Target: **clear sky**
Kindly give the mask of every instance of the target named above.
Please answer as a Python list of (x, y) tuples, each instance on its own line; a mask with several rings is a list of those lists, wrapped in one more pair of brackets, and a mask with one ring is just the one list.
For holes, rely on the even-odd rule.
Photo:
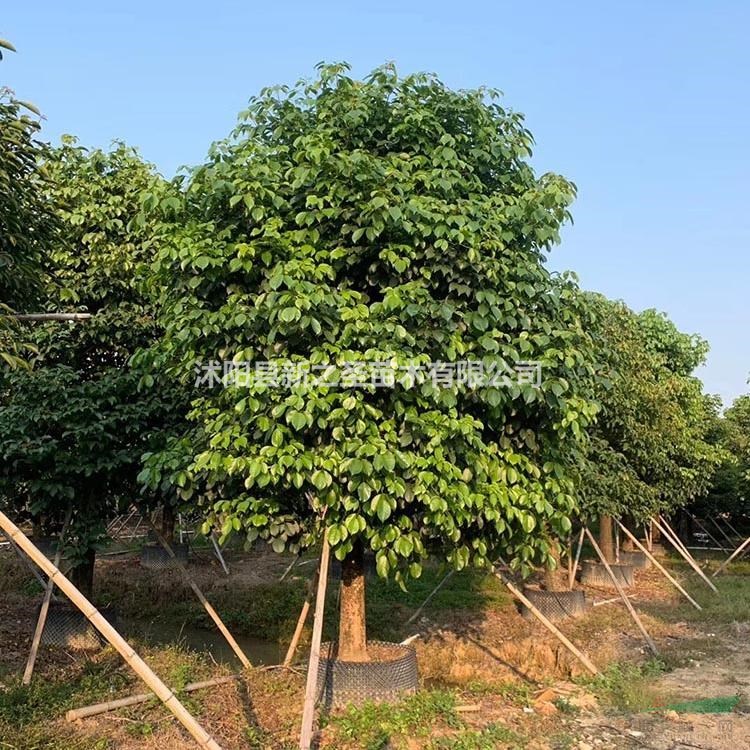
[(173, 0), (83, 1), (24, 3), (7, 1), (0, 15), (0, 37), (12, 41), (19, 51), (0, 62), (0, 81), (44, 110), (49, 140), (69, 131), (88, 145), (104, 145), (118, 137), (137, 147), (167, 175), (203, 159), (210, 142), (227, 135), (248, 98), (263, 86), (311, 75), (316, 62), (348, 60), (357, 76), (386, 61), (395, 61), (402, 72), (434, 71), (451, 87), (493, 86), (505, 92), (505, 105), (525, 113), (537, 143), (534, 159), (539, 171), (558, 171), (577, 183), (580, 195), (573, 209), (575, 222), (553, 254), (551, 266), (576, 270), (584, 286), (624, 300), (637, 310), (652, 306), (667, 312), (681, 329), (702, 334), (711, 344), (709, 363), (700, 373), (709, 392), (718, 393), (727, 401), (750, 389), (746, 383), (750, 370), (750, 259), (750, 43), (750, 2), (671, 0), (603, 2), (433, 1), (251, 2)]

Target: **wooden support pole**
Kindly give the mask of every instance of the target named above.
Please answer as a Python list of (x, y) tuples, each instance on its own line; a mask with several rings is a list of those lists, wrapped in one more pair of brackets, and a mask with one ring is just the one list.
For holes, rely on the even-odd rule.
[(593, 547), (604, 566), (617, 592), (625, 604), (632, 618), (643, 635), (650, 649), (656, 657), (659, 653), (655, 644), (651, 638), (627, 595), (626, 595), (599, 546), (588, 528), (585, 531)]
[[(71, 722), (145, 702), (155, 697), (152, 692), (137, 694), (120, 699), (95, 704), (67, 711), (65, 717), (67, 721)], [(183, 688), (181, 692), (191, 692), (232, 682), (240, 678), (240, 673), (199, 682), (189, 683)]]
[(221, 750), (221, 748), (186, 709), (175, 695), (157, 676), (94, 606), (43, 554), (4, 513), (0, 511), (0, 526), (61, 590), (103, 636), (122, 656), (129, 665), (181, 723), (193, 737), (201, 748), (208, 750)]
[(688, 511), (689, 516), (699, 527), (717, 547), (723, 549), (723, 544), (716, 539), (707, 528), (707, 527), (702, 524), (700, 520)]
[(251, 663), (225, 625), (218, 614), (190, 575), (185, 566), (176, 556), (171, 546), (154, 524), (148, 515), (144, 515), (147, 524), (169, 556), (173, 559), (182, 574), (185, 581), (190, 587), (225, 639), (245, 668), (252, 668)]
[(297, 622), (293, 636), (284, 659), (282, 666), (287, 668), (291, 665), (308, 616), (312, 601), (313, 596), (316, 589), (319, 578), (320, 570), (320, 562), (319, 562), (314, 574), (308, 583), (306, 597)]
[(582, 528), (579, 536), (575, 558), (573, 563), (569, 570), (569, 590), (572, 590), (582, 549), (585, 532), (585, 528)]
[(686, 561), (699, 575), (714, 592), (718, 593), (717, 588), (708, 578), (687, 550), (681, 544), (678, 538), (673, 533), (668, 525), (662, 523), (663, 519), (654, 521), (654, 522), (663, 535)]
[(735, 557), (741, 553), (750, 543), (750, 536), (732, 553), (728, 559), (724, 561), (718, 569), (713, 573), (713, 577), (715, 577), (727, 567)]
[(219, 561), (224, 572), (229, 577), (230, 572), (222, 553), (219, 545), (216, 539), (216, 534), (212, 531), (210, 536), (214, 550), (216, 556)]
[(723, 521), (734, 535), (735, 535), (736, 539), (740, 539), (743, 537), (730, 522), (727, 518), (724, 518)]
[(615, 525), (614, 531), (615, 553), (615, 560), (619, 565), (620, 559), (620, 537), (619, 528), (618, 524), (620, 523), (619, 518), (614, 517)]
[(285, 569), (279, 579), (279, 583), (283, 582), (299, 560), (300, 555), (298, 554), (289, 564)]
[(726, 533), (722, 527), (721, 527), (713, 516), (709, 516), (710, 520), (727, 542), (730, 546), (730, 548), (734, 547), (735, 543)]
[(328, 576), (329, 558), (330, 550), (328, 542), (328, 528), (324, 532), (316, 597), (311, 648), (308, 666), (303, 714), (300, 737), (300, 750), (311, 750), (313, 735), (313, 726), (315, 710), (315, 695), (317, 687), (317, 678), (325, 608), (325, 600)]
[(33, 322), (54, 321), (82, 321), (90, 319), (93, 315), (90, 313), (38, 313), (34, 314), (16, 314), (9, 316), (19, 321)]
[(557, 638), (565, 647), (569, 651), (578, 659), (591, 674), (598, 675), (599, 671), (590, 659), (577, 648), (548, 618), (544, 616), (522, 592), (495, 567), (494, 573), (508, 589), (514, 597), (527, 607), (543, 626)]
[[(31, 681), (38, 651), (45, 625), (52, 595), (54, 588), (54, 581), (50, 578), (47, 583), (42, 603), (40, 609), (33, 637), (30, 651), (25, 668), (22, 680), (22, 685), (29, 685)], [(54, 559), (54, 567), (59, 569), (65, 537), (72, 515), (72, 507), (68, 507), (61, 531)]]
[(406, 622), (405, 626), (409, 625), (417, 619), (424, 609), (447, 581), (451, 578), (455, 571), (451, 569), (440, 581), (434, 588), (420, 606)]
[[(619, 603), (623, 600), (618, 595), (617, 597), (595, 602), (591, 605), (594, 607), (606, 605), (615, 603)], [(627, 595), (629, 599), (634, 598), (634, 595)]]
[(623, 525), (618, 521), (622, 530), (636, 546), (667, 579), (681, 592), (696, 609), (701, 610), (701, 606), (695, 601), (677, 581), (661, 564), (653, 555), (650, 551), (646, 549), (640, 541)]

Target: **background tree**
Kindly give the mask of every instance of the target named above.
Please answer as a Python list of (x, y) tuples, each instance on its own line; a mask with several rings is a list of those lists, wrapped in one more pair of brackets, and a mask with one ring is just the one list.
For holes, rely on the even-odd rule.
[[(366, 659), (362, 550), (374, 550), (379, 575), (419, 576), (424, 558), (437, 551), (456, 568), (488, 565), (504, 554), (522, 572), (549, 559), (548, 536), (569, 531), (580, 445), (594, 408), (579, 395), (580, 381), (589, 375), (587, 346), (573, 281), (552, 275), (544, 268), (545, 250), (556, 241), (575, 189), (556, 175), (536, 176), (528, 163), (532, 141), (520, 115), (502, 108), (490, 90), (454, 92), (428, 74), (399, 78), (392, 67), (379, 68), (363, 82), (347, 77), (345, 65), (321, 66), (317, 80), (263, 91), (242, 115), (238, 128), (187, 181), (151, 197), (151, 204), (181, 201), (172, 222), (166, 222), (151, 285), (162, 294), (164, 343), (152, 360), (185, 383), (195, 379), (195, 360), (275, 361), (291, 368), (320, 367), (321, 382), (270, 386), (259, 380), (196, 391), (190, 432), (148, 463), (144, 478), (155, 486), (174, 480), (186, 496), (199, 497), (209, 524), (270, 542), (276, 551), (301, 549), (319, 543), (323, 526), (343, 570), (339, 641), (341, 658)], [(523, 359), (542, 363), (542, 386), (514, 382), (505, 387), (436, 384), (422, 371), (415, 378), (396, 368), (466, 360), (501, 369)], [(386, 362), (396, 382), (393, 387), (336, 387), (331, 382), (349, 367), (366, 362)]]
[(750, 509), (750, 395), (743, 395), (736, 399), (723, 415), (719, 414), (719, 404), (715, 405), (712, 442), (724, 451), (723, 459), (713, 475), (709, 493), (691, 505), (690, 511), (699, 517), (706, 518), (710, 516), (725, 515), (729, 516), (733, 525), (746, 525)]
[(49, 247), (49, 274), (43, 298), (48, 310), (84, 310), (94, 314), (87, 322), (36, 324), (25, 334), (35, 342), (39, 352), (33, 372), (17, 372), (7, 379), (0, 398), (0, 491), (17, 518), (26, 514), (53, 528), (58, 525), (69, 504), (75, 509), (68, 544), (75, 552), (75, 578), (84, 591), (91, 592), (95, 549), (104, 536), (105, 523), (112, 514), (135, 499), (142, 454), (164, 443), (164, 433), (179, 416), (180, 389), (161, 387), (150, 374), (139, 373), (129, 367), (129, 359), (137, 348), (150, 345), (159, 333), (145, 297), (139, 289), (139, 270), (149, 254), (150, 227), (133, 220), (139, 215), (141, 194), (159, 180), (153, 170), (134, 151), (119, 143), (109, 152), (82, 149), (72, 138), (64, 138), (62, 146), (49, 152), (44, 166), (49, 177), (49, 199), (55, 204), (61, 228), (57, 241)]
[(708, 441), (712, 405), (702, 392), (702, 384), (691, 373), (705, 358), (708, 346), (698, 337), (682, 333), (663, 315), (651, 310), (636, 314), (622, 303), (609, 300), (600, 295), (590, 294), (588, 298), (592, 317), (590, 328), (596, 342), (599, 360), (597, 398), (602, 407), (592, 434), (581, 503), (588, 518), (600, 516), (600, 540), (604, 554), (613, 561), (612, 517), (627, 517), (641, 523), (659, 513), (667, 514), (706, 492), (720, 454)]

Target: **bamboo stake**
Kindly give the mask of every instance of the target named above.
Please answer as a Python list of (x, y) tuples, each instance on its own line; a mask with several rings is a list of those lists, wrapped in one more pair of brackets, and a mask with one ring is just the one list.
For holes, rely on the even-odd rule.
[[(615, 560), (619, 565), (620, 559), (620, 539), (619, 528), (616, 524), (614, 530), (615, 544)], [(619, 525), (619, 519), (615, 517), (615, 522)]]
[[(50, 578), (47, 583), (41, 607), (39, 612), (31, 647), (25, 668), (22, 680), (22, 685), (29, 685), (31, 681), (41, 639), (46, 623), (47, 616), (54, 587), (54, 581)], [(66, 513), (54, 558), (54, 567), (59, 569), (65, 537), (72, 515), (72, 507), (69, 507)]]
[(586, 668), (592, 675), (598, 675), (599, 671), (590, 659), (577, 648), (555, 625), (536, 608), (522, 592), (518, 589), (495, 567), (494, 573), (517, 599), (528, 608), (544, 627), (554, 635)]
[(37, 313), (35, 314), (16, 314), (9, 316), (20, 321), (34, 322), (49, 321), (82, 321), (90, 319), (93, 315), (90, 313)]
[(683, 548), (677, 537), (672, 535), (671, 529), (667, 531), (669, 527), (665, 524), (663, 527), (659, 520), (654, 520), (656, 526), (678, 552), (699, 575), (715, 593), (719, 592), (713, 583), (708, 578), (687, 550)]
[(714, 516), (709, 516), (711, 521), (718, 530), (725, 540), (729, 543), (730, 547), (734, 547), (735, 544), (713, 517)]
[(311, 750), (313, 735), (313, 725), (315, 710), (315, 694), (317, 686), (317, 679), (325, 606), (325, 599), (328, 575), (329, 557), (330, 550), (328, 542), (328, 530), (326, 526), (323, 539), (315, 607), (311, 649), (307, 675), (303, 714), (300, 737), (300, 750)]
[(283, 582), (287, 576), (298, 562), (300, 555), (298, 554), (290, 563), (285, 569), (279, 579), (279, 583)]
[[(6, 535), (4, 531), (0, 528), (0, 534), (7, 539), (7, 542), (19, 558), (32, 574), (41, 586), (43, 590), (46, 590), (48, 581), (44, 579), (37, 568), (25, 554), (20, 549), (13, 539)], [(53, 593), (51, 597), (53, 601), (58, 601), (58, 597)]]
[(314, 574), (308, 583), (306, 597), (296, 625), (294, 633), (282, 665), (287, 668), (291, 665), (295, 653), (309, 613), (314, 592), (318, 583), (320, 570), (319, 564)]
[(245, 668), (253, 668), (251, 663), (225, 625), (218, 614), (190, 575), (185, 566), (176, 556), (172, 548), (148, 516), (144, 516), (147, 524), (169, 556), (174, 560), (182, 574), (185, 581), (190, 587), (223, 636)]
[(735, 535), (735, 537), (740, 539), (743, 537), (730, 522), (728, 519), (724, 518), (723, 521), (734, 535)]
[(443, 586), (452, 576), (455, 571), (451, 570), (444, 576), (427, 597), (420, 606), (406, 622), (405, 626), (409, 625), (417, 619), (424, 609)]
[[(152, 692), (133, 695), (120, 699), (91, 705), (67, 711), (65, 717), (67, 721), (71, 722), (145, 702), (154, 697)], [(199, 682), (190, 683), (181, 690), (188, 693), (207, 688), (228, 683), (241, 678), (240, 673)]]
[(215, 533), (212, 531), (210, 536), (213, 546), (215, 554), (221, 565), (226, 575), (229, 576), (230, 572), (219, 546), (217, 541)]
[(200, 747), (209, 750), (221, 750), (221, 748), (186, 709), (174, 694), (157, 676), (92, 604), (43, 554), (4, 513), (0, 511), (0, 526), (19, 546), (54, 582), (61, 590), (113, 647), (117, 650), (136, 673), (157, 696), (194, 738)]
[(690, 602), (696, 609), (701, 610), (701, 606), (695, 601), (677, 581), (642, 544), (624, 525), (620, 524), (623, 531), (633, 542), (640, 551), (644, 553), (651, 562)]
[(701, 522), (698, 518), (688, 511), (689, 516), (700, 528), (717, 547), (723, 549), (723, 545), (715, 538)]
[(582, 528), (579, 536), (575, 558), (575, 560), (572, 566), (569, 570), (569, 590), (572, 590), (575, 578), (581, 553), (585, 530)]
[(728, 559), (724, 561), (718, 569), (713, 573), (713, 577), (715, 577), (726, 568), (733, 559), (745, 549), (750, 542), (750, 536), (732, 553)]
[(625, 593), (596, 541), (588, 528), (586, 528), (586, 533), (593, 547), (604, 566), (618, 594), (625, 604), (632, 618), (643, 635), (650, 649), (655, 656), (659, 655), (658, 649), (648, 633), (646, 629), (627, 595)]

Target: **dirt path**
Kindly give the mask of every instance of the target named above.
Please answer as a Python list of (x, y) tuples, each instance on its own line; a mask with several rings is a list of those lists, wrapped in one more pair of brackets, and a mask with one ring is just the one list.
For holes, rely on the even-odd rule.
[(690, 664), (667, 673), (655, 681), (652, 688), (670, 704), (713, 698), (740, 697), (739, 703), (732, 713), (714, 714), (678, 713), (672, 710), (613, 717), (589, 715), (580, 717), (582, 735), (578, 747), (582, 750), (597, 748), (646, 748), (650, 750), (745, 750), (750, 747), (750, 623), (734, 624), (726, 633), (705, 635), (720, 638), (721, 654), (704, 658), (691, 659)]

